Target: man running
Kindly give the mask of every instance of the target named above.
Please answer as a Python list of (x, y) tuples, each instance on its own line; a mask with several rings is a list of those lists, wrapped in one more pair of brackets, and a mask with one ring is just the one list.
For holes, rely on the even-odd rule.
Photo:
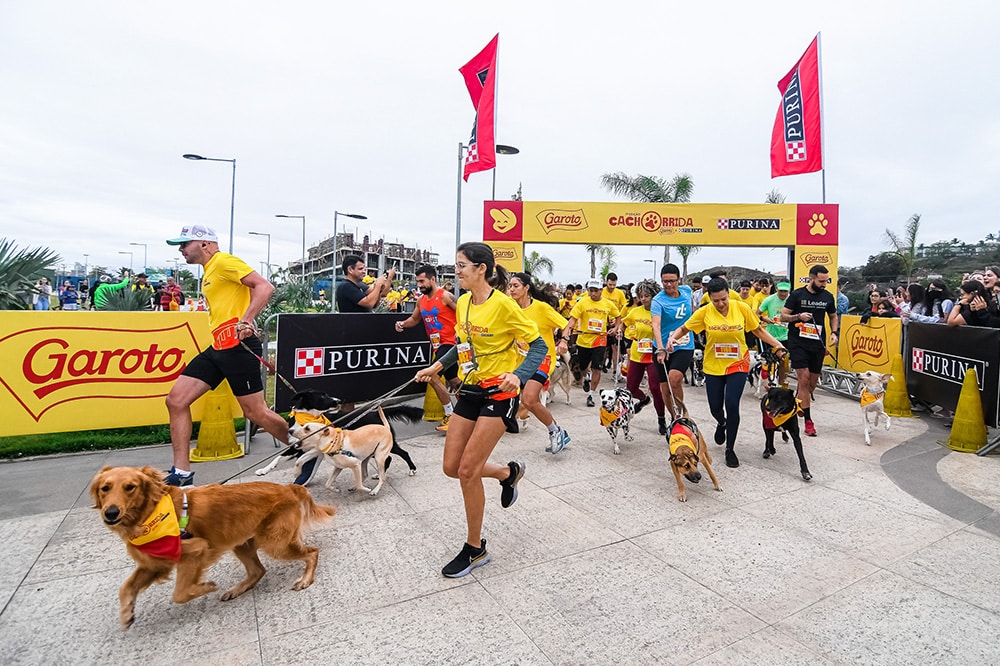
[(828, 269), (822, 265), (813, 265), (809, 272), (810, 281), (806, 286), (790, 292), (780, 315), (781, 321), (792, 324), (789, 328), (787, 344), (792, 368), (797, 374), (797, 397), (801, 402), (805, 420), (805, 434), (809, 436), (817, 435), (810, 411), (811, 395), (819, 380), (826, 351), (826, 331), (824, 327), (824, 314), (829, 315), (830, 343), (836, 343), (839, 332), (839, 320), (836, 310), (836, 299), (826, 289), (829, 278)]
[(581, 372), (585, 375), (590, 368), (591, 378), (584, 381), (584, 390), (587, 395), (586, 406), (595, 407), (594, 388), (599, 386), (602, 370), (606, 356), (609, 332), (618, 330), (620, 323), (620, 311), (616, 304), (602, 296), (603, 286), (599, 280), (593, 279), (586, 283), (588, 293), (574, 306), (567, 324), (562, 333), (563, 338), (568, 340), (579, 322), (579, 334), (577, 339), (578, 357)]

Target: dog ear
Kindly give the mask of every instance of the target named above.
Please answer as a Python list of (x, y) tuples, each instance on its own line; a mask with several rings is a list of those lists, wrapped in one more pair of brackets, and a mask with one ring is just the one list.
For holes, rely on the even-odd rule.
[(159, 501), (167, 491), (167, 487), (164, 481), (164, 475), (162, 471), (150, 466), (146, 466), (140, 469), (140, 474), (144, 488), (144, 493), (148, 495), (153, 501)]
[(676, 460), (677, 459), (677, 455), (675, 454), (671, 454), (668, 459), (668, 462), (672, 462)]
[(113, 468), (110, 466), (105, 466), (96, 474), (90, 487), (90, 494), (94, 502), (93, 508), (100, 508), (99, 494), (98, 490), (103, 483), (103, 479), (104, 473)]

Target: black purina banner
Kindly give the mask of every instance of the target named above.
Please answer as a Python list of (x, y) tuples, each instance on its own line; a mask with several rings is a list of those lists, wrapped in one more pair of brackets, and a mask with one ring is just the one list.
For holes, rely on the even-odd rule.
[[(320, 390), (345, 402), (363, 402), (379, 397), (414, 377), (417, 370), (429, 366), (432, 358), (431, 347), (423, 325), (396, 332), (393, 324), (407, 317), (399, 314), (358, 313), (354, 314), (281, 314), (278, 319), (276, 370), (299, 391), (309, 389)], [(288, 411), (293, 393), (280, 381), (276, 385), (275, 400), (277, 412)], [(413, 383), (396, 395), (423, 395), (427, 385)]]
[(945, 325), (910, 322), (907, 327), (906, 344), (904, 359), (909, 395), (952, 410), (956, 407), (966, 372), (971, 367), (975, 367), (977, 376), (986, 424), (996, 427), (1000, 416), (1000, 396), (997, 391), (1000, 380), (1000, 329), (973, 327), (949, 327)]

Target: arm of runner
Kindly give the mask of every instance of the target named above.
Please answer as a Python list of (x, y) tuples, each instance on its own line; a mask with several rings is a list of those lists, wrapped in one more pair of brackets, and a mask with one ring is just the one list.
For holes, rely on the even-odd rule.
[[(517, 390), (531, 378), (537, 371), (541, 364), (545, 359), (548, 353), (548, 348), (543, 338), (540, 336), (530, 343), (528, 352), (518, 367), (511, 373), (507, 373), (503, 382), (500, 387), (502, 391), (508, 391)], [(512, 374), (515, 378), (515, 383), (508, 384), (509, 379)]]
[(426, 368), (419, 370), (414, 377), (414, 381), (423, 383), (427, 383), (434, 377), (440, 374), (445, 369), (450, 367), (456, 363), (458, 359), (458, 352), (456, 347), (452, 347), (439, 359), (430, 366)]
[(255, 319), (267, 304), (274, 290), (274, 286), (256, 271), (253, 271), (241, 279), (241, 283), (250, 289), (250, 302), (245, 312), (237, 324), (237, 335), (240, 340), (256, 334)]
[(421, 314), (419, 308), (415, 308), (411, 316), (403, 320), (395, 322), (395, 329), (399, 334), (405, 329), (417, 326), (421, 321)]
[(577, 323), (576, 318), (571, 316), (568, 320), (566, 327), (562, 330), (562, 337), (567, 340), (571, 335)]

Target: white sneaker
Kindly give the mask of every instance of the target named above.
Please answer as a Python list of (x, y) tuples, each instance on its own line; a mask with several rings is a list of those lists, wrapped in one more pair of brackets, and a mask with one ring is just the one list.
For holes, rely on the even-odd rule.
[(565, 430), (560, 427), (555, 431), (549, 433), (550, 442), (548, 447), (544, 450), (553, 454), (554, 455), (561, 452), (571, 440), (571, 438)]

